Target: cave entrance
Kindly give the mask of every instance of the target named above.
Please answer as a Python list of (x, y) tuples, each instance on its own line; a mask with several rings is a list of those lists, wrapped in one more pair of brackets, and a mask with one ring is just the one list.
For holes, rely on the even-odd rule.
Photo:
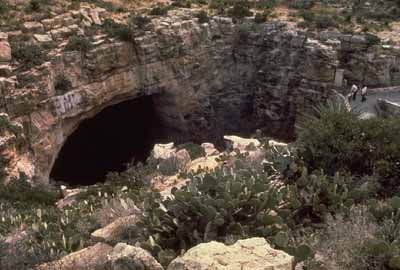
[(154, 96), (144, 96), (135, 99), (122, 102), (106, 108), (92, 118), (84, 120), (74, 132), (67, 140), (60, 151), (50, 174), (50, 178), (56, 181), (61, 181), (73, 186), (80, 185), (90, 185), (100, 182), (104, 182), (106, 174), (111, 171), (115, 171), (120, 172), (126, 169), (127, 164), (133, 161), (137, 162), (146, 160), (157, 140), (162, 138), (163, 134), (161, 121), (156, 112), (154, 104)]

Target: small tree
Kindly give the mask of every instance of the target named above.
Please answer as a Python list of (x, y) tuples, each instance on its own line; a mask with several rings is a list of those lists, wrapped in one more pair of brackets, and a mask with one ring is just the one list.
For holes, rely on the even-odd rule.
[(229, 15), (233, 17), (235, 19), (242, 19), (245, 17), (252, 16), (252, 12), (250, 10), (250, 2), (246, 0), (242, 0), (235, 2), (232, 9), (229, 11)]

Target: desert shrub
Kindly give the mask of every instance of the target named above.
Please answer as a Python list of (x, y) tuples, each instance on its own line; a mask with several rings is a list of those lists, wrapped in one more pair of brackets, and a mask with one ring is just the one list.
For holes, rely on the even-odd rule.
[(89, 39), (85, 37), (79, 36), (72, 36), (69, 40), (67, 44), (64, 49), (66, 51), (79, 51), (83, 53), (85, 53), (89, 51), (93, 46)]
[(309, 23), (314, 22), (316, 16), (315, 12), (308, 10), (304, 10), (300, 12), (299, 13), (300, 17), (302, 17), (303, 18), (305, 22)]
[(119, 40), (128, 42), (133, 41), (133, 39), (132, 30), (130, 26), (117, 23), (110, 19), (106, 19), (104, 23), (104, 27), (106, 32), (112, 37), (118, 38)]
[(381, 41), (379, 37), (375, 35), (370, 33), (366, 33), (365, 36), (370, 45), (375, 45), (380, 43)]
[(293, 0), (295, 1), (290, 0), (288, 5), (290, 8), (297, 9), (308, 9), (312, 8), (315, 4), (315, 0)]
[(376, 220), (379, 228), (375, 236), (377, 238), (370, 241), (365, 245), (366, 255), (370, 263), (376, 267), (370, 269), (379, 269), (378, 266), (382, 269), (400, 269), (400, 197), (394, 197), (385, 201), (384, 201), (371, 200), (368, 205), (370, 211)]
[(235, 1), (233, 7), (228, 11), (228, 15), (234, 18), (235, 19), (242, 19), (245, 17), (252, 16), (253, 13), (250, 10), (250, 2), (246, 0), (238, 0), (240, 1)]
[(139, 163), (135, 165), (130, 164), (125, 171), (121, 172), (109, 172), (106, 177), (106, 182), (100, 188), (104, 191), (109, 192), (109, 194), (117, 193), (121, 187), (125, 187), (129, 190), (138, 192), (141, 188), (148, 187), (150, 184), (151, 177), (155, 170), (156, 166), (154, 161), (149, 159), (146, 164)]
[[(232, 243), (238, 239), (254, 236), (266, 237), (279, 248), (288, 249), (288, 236), (285, 232), (288, 228), (284, 221), (285, 205), (284, 200), (286, 189), (278, 190), (271, 183), (271, 179), (265, 174), (260, 175), (249, 170), (237, 171), (235, 175), (226, 173), (221, 168), (212, 172), (197, 176), (189, 175), (191, 182), (180, 190), (172, 189), (172, 196), (162, 201), (159, 193), (150, 193), (144, 202), (145, 208), (144, 220), (141, 225), (144, 230), (143, 235), (147, 241), (142, 242), (142, 246), (152, 251), (158, 258), (165, 265), (182, 250), (186, 250), (199, 243), (215, 240), (227, 243)], [(302, 256), (310, 251), (307, 247), (289, 249), (292, 254)]]
[(23, 176), (18, 179), (13, 179), (10, 184), (5, 184), (0, 182), (0, 199), (3, 200), (13, 202), (13, 204), (22, 207), (36, 205), (54, 205), (59, 196), (56, 192), (52, 191), (40, 186), (31, 186), (27, 181), (26, 177)]
[(129, 24), (131, 24), (141, 29), (146, 25), (151, 22), (151, 19), (149, 17), (141, 15), (142, 14), (131, 14), (129, 18)]
[(171, 4), (171, 6), (175, 7), (184, 8), (190, 8), (192, 4), (192, 1), (190, 0), (173, 0)]
[(262, 9), (271, 9), (275, 7), (277, 5), (278, 1), (276, 0), (260, 0), (262, 1), (257, 1), (255, 4), (257, 8)]
[(9, 12), (10, 8), (10, 6), (8, 2), (6, 1), (8, 0), (0, 0), (0, 13), (1, 15), (5, 15)]
[(72, 89), (72, 84), (62, 73), (55, 78), (55, 83), (54, 87), (57, 95), (61, 95), (66, 93), (67, 92)]
[(397, 160), (400, 160), (400, 145), (399, 138), (396, 134), (400, 131), (400, 119), (387, 119), (377, 118), (364, 120), (360, 120), (355, 113), (346, 111), (345, 107), (331, 106), (326, 107), (318, 107), (316, 115), (307, 117), (300, 126), (298, 134), (298, 138), (299, 154), (311, 170), (318, 169), (322, 169), (327, 173), (331, 175), (338, 171), (346, 171), (358, 175), (368, 175), (377, 174), (381, 177), (382, 185), (389, 190), (395, 187), (394, 179), (399, 175), (400, 165)]
[(21, 243), (19, 242), (14, 245), (7, 243), (3, 240), (0, 239), (0, 250), (3, 252), (0, 252), (0, 269), (5, 270), (13, 270), (18, 269), (22, 270), (29, 269), (33, 269), (37, 265), (41, 263), (58, 259), (60, 255), (53, 252), (51, 254), (49, 250), (35, 249), (31, 249), (28, 243), (24, 242)]
[(236, 33), (234, 43), (236, 46), (244, 44), (247, 44), (250, 38), (250, 33), (252, 29), (251, 26), (250, 26), (246, 24), (243, 24), (239, 26)]
[(140, 215), (140, 210), (136, 206), (135, 202), (129, 198), (113, 198), (106, 201), (102, 201), (102, 206), (95, 212), (95, 216), (98, 223), (103, 227), (109, 224), (119, 218), (127, 216), (137, 214), (135, 215)]
[(314, 269), (339, 269), (348, 270), (359, 269), (361, 270), (376, 269), (384, 270), (383, 260), (379, 258), (372, 259), (369, 255), (366, 248), (372, 241), (376, 240), (376, 236), (379, 230), (379, 226), (366, 208), (367, 207), (353, 207), (349, 215), (338, 214), (335, 217), (331, 216), (327, 219), (326, 228), (317, 233), (317, 240), (312, 246), (314, 251), (325, 259), (314, 264), (318, 265)]
[(168, 9), (169, 11), (170, 7), (165, 5), (158, 5), (154, 7), (150, 10), (149, 14), (151, 15), (158, 16), (164, 16), (168, 14)]
[(315, 23), (315, 26), (319, 29), (325, 29), (331, 27), (336, 27), (337, 25), (335, 21), (331, 16), (325, 15), (319, 15), (314, 18)]
[(4, 178), (5, 178), (7, 174), (6, 169), (8, 165), (9, 161), (6, 157), (2, 156), (0, 156), (0, 183), (4, 182)]
[(218, 14), (225, 14), (225, 10), (230, 6), (230, 1), (228, 0), (213, 0), (209, 1), (209, 8), (217, 10)]
[(345, 210), (357, 201), (363, 201), (368, 194), (375, 191), (374, 186), (365, 185), (365, 178), (357, 181), (353, 177), (337, 173), (333, 176), (327, 175), (320, 171), (315, 171), (311, 173), (304, 164), (301, 158), (297, 157), (295, 153), (295, 149), (289, 149), (289, 151), (276, 151), (272, 159), (267, 152), (267, 158), (271, 162), (265, 163), (265, 171), (271, 174), (276, 173), (283, 177), (283, 181), (289, 192), (287, 199), (291, 202), (290, 217), (289, 223), (292, 227), (298, 224), (309, 225), (313, 223), (320, 223), (324, 222), (327, 215)]
[(188, 152), (192, 160), (196, 159), (200, 157), (204, 157), (206, 154), (204, 148), (203, 149), (200, 145), (190, 142), (182, 144), (181, 144), (177, 146), (177, 150), (184, 149), (186, 149)]
[(198, 18), (198, 22), (201, 24), (209, 22), (209, 19), (208, 15), (206, 11), (203, 10), (199, 12), (194, 15)]
[(261, 13), (257, 13), (256, 12), (255, 17), (254, 19), (255, 23), (263, 23), (267, 21), (269, 16), (270, 16), (271, 12), (270, 10), (266, 10)]
[(27, 10), (31, 12), (38, 12), (42, 11), (45, 5), (49, 5), (50, 4), (49, 0), (30, 0), (29, 4), (28, 5)]
[(47, 59), (47, 54), (45, 50), (40, 46), (35, 44), (25, 44), (13, 43), (11, 44), (12, 48), (12, 55), (15, 59), (19, 61), (21, 65), (23, 65), (24, 69), (28, 69), (33, 67), (39, 65), (43, 64)]

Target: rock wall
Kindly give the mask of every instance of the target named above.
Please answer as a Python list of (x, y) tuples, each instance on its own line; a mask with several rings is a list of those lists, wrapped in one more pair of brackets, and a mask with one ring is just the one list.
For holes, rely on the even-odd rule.
[[(284, 23), (274, 22), (259, 24), (252, 23), (234, 24), (230, 18), (214, 17), (206, 24), (199, 24), (191, 9), (179, 9), (171, 12), (165, 17), (155, 17), (144, 29), (135, 31), (133, 42), (122, 42), (104, 35), (93, 36), (94, 48), (85, 53), (76, 51), (66, 52), (58, 48), (52, 51), (50, 61), (23, 73), (13, 68), (6, 50), (0, 60), (8, 62), (0, 68), (0, 111), (9, 115), (10, 119), (21, 124), (28, 143), (16, 150), (15, 159), (22, 157), (30, 162), (32, 169), (24, 173), (37, 182), (48, 182), (49, 173), (57, 155), (67, 138), (79, 125), (81, 121), (94, 115), (106, 107), (130, 99), (144, 95), (153, 95), (158, 113), (161, 117), (170, 140), (181, 141), (189, 140), (221, 142), (223, 133), (247, 134), (258, 128), (264, 130), (265, 134), (291, 140), (294, 135), (293, 126), (298, 116), (308, 110), (318, 101), (329, 98), (332, 89), (343, 87), (346, 82), (389, 86), (399, 83), (400, 73), (396, 68), (399, 60), (397, 48), (374, 45), (367, 37), (326, 32), (318, 34), (289, 30)], [(32, 33), (39, 44), (53, 40), (60, 46), (65, 46), (67, 34), (88, 35), (85, 27), (92, 25), (101, 26), (107, 15), (102, 9), (91, 10), (81, 9), (33, 24), (24, 23), (25, 31)], [(0, 35), (0, 47), (8, 47), (7, 38), (15, 38), (15, 32)], [(68, 89), (57, 89), (61, 79)]]

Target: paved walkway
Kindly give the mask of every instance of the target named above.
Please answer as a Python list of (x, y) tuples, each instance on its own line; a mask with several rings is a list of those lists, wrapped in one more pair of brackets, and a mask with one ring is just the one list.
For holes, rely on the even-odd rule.
[(377, 112), (375, 107), (378, 99), (385, 99), (392, 102), (400, 104), (400, 87), (393, 87), (389, 88), (383, 88), (369, 89), (367, 93), (367, 99), (365, 102), (361, 102), (360, 90), (355, 101), (351, 99), (350, 104), (353, 109), (357, 111), (361, 112), (361, 118), (368, 118), (377, 116)]

